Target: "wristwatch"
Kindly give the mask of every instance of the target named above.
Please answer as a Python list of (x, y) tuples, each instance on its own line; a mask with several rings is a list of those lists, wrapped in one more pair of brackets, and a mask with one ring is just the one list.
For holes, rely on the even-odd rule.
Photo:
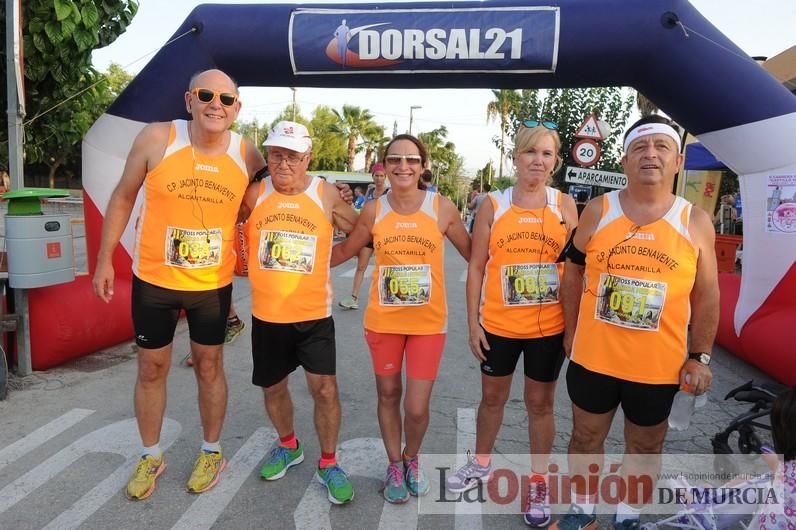
[(688, 360), (694, 360), (706, 366), (710, 365), (711, 359), (711, 354), (706, 352), (688, 352)]

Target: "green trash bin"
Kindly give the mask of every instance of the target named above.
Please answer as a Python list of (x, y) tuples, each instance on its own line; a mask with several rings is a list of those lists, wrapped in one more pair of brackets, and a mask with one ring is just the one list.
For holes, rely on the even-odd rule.
[(42, 210), (42, 199), (70, 196), (68, 191), (48, 188), (23, 188), (7, 192), (3, 196), (8, 202), (8, 212), (5, 217), (5, 231), (8, 262), (8, 276), (10, 288), (35, 288), (74, 281), (73, 241), (70, 216), (62, 214), (44, 214)]

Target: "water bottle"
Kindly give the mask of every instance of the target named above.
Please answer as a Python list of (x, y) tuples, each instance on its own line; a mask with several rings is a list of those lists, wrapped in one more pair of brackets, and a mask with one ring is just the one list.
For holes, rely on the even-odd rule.
[(675, 430), (682, 431), (688, 429), (695, 406), (695, 396), (689, 392), (680, 389), (675, 395), (668, 420), (669, 427)]
[[(675, 395), (668, 420), (669, 427), (675, 430), (682, 431), (686, 430), (690, 426), (690, 422), (696, 406), (697, 397), (686, 390), (680, 389)], [(705, 404), (706, 396), (700, 400), (700, 406)], [(690, 378), (688, 374), (686, 376), (686, 389)]]

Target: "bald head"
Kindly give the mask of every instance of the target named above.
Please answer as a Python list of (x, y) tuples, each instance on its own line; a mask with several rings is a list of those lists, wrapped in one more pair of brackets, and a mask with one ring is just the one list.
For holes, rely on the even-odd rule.
[(217, 82), (219, 81), (231, 84), (236, 94), (239, 94), (238, 86), (237, 82), (224, 72), (218, 69), (209, 69), (195, 73), (190, 79), (189, 84), (189, 91), (197, 87), (202, 87), (207, 85), (212, 81)]

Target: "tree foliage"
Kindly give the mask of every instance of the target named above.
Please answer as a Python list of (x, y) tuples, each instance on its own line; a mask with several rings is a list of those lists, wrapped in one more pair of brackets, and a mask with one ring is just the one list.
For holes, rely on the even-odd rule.
[(354, 161), (356, 154), (360, 149), (358, 149), (357, 141), (362, 138), (365, 131), (372, 126), (373, 115), (366, 109), (351, 105), (343, 105), (342, 112), (333, 110), (339, 120), (332, 130), (347, 140), (347, 150), (346, 171), (354, 171)]
[(334, 127), (338, 122), (338, 117), (330, 107), (321, 105), (315, 108), (310, 124), (310, 130), (313, 137), (313, 155), (309, 169), (314, 170), (341, 171), (345, 169), (347, 157), (347, 142), (339, 135), (334, 132)]
[(503, 177), (503, 163), (507, 153), (506, 144), (506, 138), (510, 133), (509, 128), (511, 124), (511, 115), (513, 110), (517, 109), (520, 104), (520, 95), (516, 90), (504, 89), (492, 90), (495, 99), (487, 104), (487, 123), (499, 118), (501, 134), (498, 146), (501, 154), (499, 164), (499, 177)]
[[(22, 5), (22, 22), (26, 108), (25, 143), (25, 164), (45, 164), (49, 169), (49, 180), (52, 187), (57, 168), (79, 161), (81, 140), (91, 125), (116, 95), (103, 78), (91, 65), (91, 53), (93, 49), (107, 46), (125, 31), (137, 11), (136, 0), (26, 0)], [(0, 54), (0, 75), (5, 78), (6, 59), (4, 45)], [(5, 91), (0, 91), (0, 104), (5, 110), (7, 103)], [(0, 132), (0, 142), (7, 140), (7, 132), (4, 127)], [(5, 20), (5, 1), (0, 6), (0, 19)], [(5, 157), (0, 163), (7, 162), (7, 149), (0, 149)], [(2, 24), (2, 39), (5, 44), (5, 24)], [(68, 99), (67, 103), (49, 110)]]
[[(543, 91), (531, 89), (521, 91), (519, 104), (511, 112), (511, 140), (524, 119), (550, 120), (557, 124), (562, 143), (561, 155), (564, 160), (564, 166), (575, 164), (572, 155), (573, 146), (578, 140), (574, 136), (578, 128), (588, 114), (593, 112), (598, 118), (606, 121), (612, 132), (605, 140), (599, 142), (602, 152), (601, 160), (593, 168), (611, 171), (622, 171), (620, 163), (621, 134), (633, 107), (635, 98), (633, 93), (620, 87), (607, 87), (609, 88), (551, 89)], [(559, 171), (554, 178), (554, 185), (563, 185), (564, 171)]]

